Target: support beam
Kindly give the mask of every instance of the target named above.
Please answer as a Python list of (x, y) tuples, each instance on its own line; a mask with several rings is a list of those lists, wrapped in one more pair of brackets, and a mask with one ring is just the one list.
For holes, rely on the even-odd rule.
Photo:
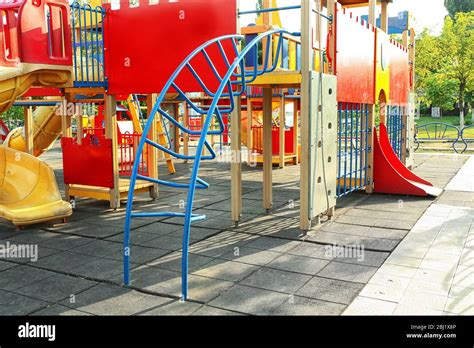
[[(336, 37), (335, 35), (336, 31), (335, 20), (331, 21), (327, 21), (328, 33), (331, 33), (329, 40), (329, 45), (328, 49), (329, 55), (332, 59), (332, 63), (328, 63), (328, 74), (335, 74), (336, 72), (335, 60), (336, 54)], [(328, 16), (332, 16), (332, 18), (336, 18), (336, 14), (335, 11), (336, 7), (335, 0), (327, 0), (327, 12)]]
[(82, 105), (78, 105), (76, 109), (76, 130), (77, 128), (76, 140), (78, 145), (82, 145), (83, 133), (83, 109)]
[[(67, 114), (67, 102), (66, 98), (63, 98), (61, 103), (61, 107), (57, 110), (62, 113), (61, 114), (61, 124), (62, 130), (61, 137), (68, 137), (68, 138), (72, 137), (71, 119)], [(70, 201), (75, 198), (73, 197), (69, 194), (69, 186), (70, 185), (66, 184), (65, 191), (65, 196), (67, 201)]]
[(284, 169), (285, 165), (285, 112), (285, 99), (283, 95), (280, 99), (280, 111), (279, 120), (280, 124), (279, 131), (279, 167)]
[(105, 95), (105, 134), (106, 138), (112, 140), (112, 151), (113, 171), (113, 175), (114, 187), (109, 191), (110, 199), (110, 204), (111, 208), (116, 209), (120, 208), (119, 174), (118, 153), (117, 126), (116, 109), (117, 105), (116, 96), (112, 95)]
[(377, 11), (376, 4), (377, 0), (369, 0), (369, 15), (368, 17), (369, 23), (373, 25), (374, 26), (376, 26), (376, 9)]
[[(173, 126), (174, 132), (174, 151), (179, 154), (180, 146), (179, 138), (180, 132), (179, 128), (175, 126)], [(179, 122), (179, 103), (174, 103), (172, 104), (173, 110), (173, 116), (176, 121)]]
[[(264, 65), (265, 60), (267, 59), (266, 56), (268, 53), (268, 62), (269, 66), (271, 66), (273, 62), (273, 46), (271, 42), (270, 45), (270, 50), (267, 52), (264, 48), (263, 52), (262, 57), (263, 55), (262, 61)], [(263, 24), (266, 26), (271, 27), (272, 25), (272, 13), (268, 12), (264, 12), (263, 15)], [(271, 8), (271, 0), (263, 0), (263, 8), (266, 9)], [(267, 39), (263, 39), (262, 42), (262, 47), (266, 47), (267, 43)]]
[(251, 158), (253, 150), (253, 139), (252, 128), (253, 118), (252, 120), (253, 112), (253, 104), (251, 99), (247, 97), (247, 142), (248, 160), (247, 158), (248, 166), (251, 162)]
[(381, 20), (380, 29), (385, 32), (388, 33), (388, 2), (382, 2), (381, 5)]
[[(148, 157), (147, 162), (149, 167), (148, 170), (148, 176), (154, 179), (159, 179), (158, 162), (158, 150), (154, 146), (150, 146), (146, 145), (148, 150), (146, 152)], [(149, 118), (157, 98), (157, 94), (149, 94), (146, 99), (147, 109), (147, 114)], [(148, 137), (152, 141), (156, 143), (158, 142), (157, 130), (156, 121), (152, 123)], [(159, 192), (159, 185), (154, 183), (150, 190), (150, 197), (154, 199), (158, 198)], [(155, 117), (161, 117), (158, 113)]]
[(293, 104), (293, 112), (294, 110), (293, 119), (293, 134), (294, 154), (295, 155), (294, 164), (296, 165), (298, 164), (300, 160), (299, 155), (299, 148), (298, 150), (299, 144), (299, 136), (300, 132), (299, 127), (299, 116), (298, 118), (299, 110), (298, 112), (299, 105), (299, 101), (294, 99)]
[(270, 211), (272, 207), (272, 161), (273, 157), (272, 150), (272, 101), (272, 88), (264, 88), (263, 93), (263, 197), (263, 207), (268, 211)]
[[(183, 132), (183, 154), (186, 156), (190, 155), (189, 154), (189, 134), (185, 132)], [(189, 109), (186, 102), (183, 103), (184, 110), (183, 121), (183, 125), (185, 128), (189, 128)], [(183, 161), (186, 163), (189, 161), (185, 160)]]
[(28, 154), (33, 155), (34, 153), (34, 145), (33, 136), (34, 138), (33, 129), (33, 111), (32, 107), (25, 107), (24, 110), (24, 129), (25, 133), (26, 151)]
[(375, 105), (368, 105), (369, 111), (368, 109), (369, 114), (368, 119), (368, 129), (370, 132), (368, 137), (369, 141), (368, 145), (371, 150), (368, 155), (368, 159), (367, 163), (368, 167), (367, 172), (368, 182), (366, 188), (366, 193), (373, 193), (374, 189), (373, 181), (373, 177), (374, 171), (373, 172), (374, 158), (374, 136), (376, 136), (373, 131), (375, 124)]
[(242, 171), (241, 164), (242, 160), (241, 151), (241, 101), (240, 97), (235, 97), (235, 107), (231, 115), (231, 149), (232, 153), (231, 158), (231, 218), (237, 225), (242, 214)]
[(312, 11), (315, 0), (302, 0), (301, 21), (302, 30), (301, 31), (301, 71), (302, 75), (301, 92), (301, 118), (300, 122), (301, 126), (301, 155), (300, 178), (300, 228), (303, 230), (309, 230), (311, 226), (309, 211), (309, 179), (310, 157), (309, 120), (311, 112), (310, 107), (310, 91), (312, 63), (312, 52), (314, 17)]

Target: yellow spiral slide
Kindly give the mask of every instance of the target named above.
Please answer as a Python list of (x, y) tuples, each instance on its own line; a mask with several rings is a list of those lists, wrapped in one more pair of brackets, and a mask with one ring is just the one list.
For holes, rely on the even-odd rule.
[[(18, 226), (34, 224), (52, 220), (64, 219), (72, 214), (71, 204), (62, 200), (53, 171), (49, 166), (35, 157), (25, 153), (25, 144), (23, 128), (18, 128), (9, 134), (4, 144), (0, 148), (0, 217), (11, 221)], [(71, 69), (63, 66), (44, 66), (25, 64), (21, 64), (17, 67), (0, 67), (0, 112), (7, 110), (17, 98), (27, 91), (32, 85), (41, 86), (62, 87), (71, 79)], [(38, 156), (49, 148), (57, 137), (60, 129), (61, 119), (55, 112), (55, 107), (40, 107), (34, 113), (33, 131), (34, 137), (34, 155)]]

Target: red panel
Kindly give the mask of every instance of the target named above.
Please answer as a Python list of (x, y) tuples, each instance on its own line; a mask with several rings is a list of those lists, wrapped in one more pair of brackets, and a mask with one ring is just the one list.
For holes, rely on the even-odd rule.
[(109, 188), (113, 188), (113, 172), (112, 149), (112, 140), (99, 137), (93, 137), (96, 141), (89, 138), (84, 139), (82, 145), (77, 144), (74, 138), (61, 138), (63, 157), (64, 179), (65, 184), (76, 184)]
[(12, 2), (14, 3), (1, 4), (0, 7), (4, 12), (4, 18), (0, 26), (0, 44), (1, 48), (0, 61), (0, 66), (15, 66), (19, 63), (20, 55), (20, 49), (18, 37), (18, 29), (19, 25), (17, 17), (21, 4), (21, 2)]
[(62, 90), (58, 88), (46, 87), (31, 87), (22, 97), (26, 98), (27, 97), (36, 97), (55, 96), (63, 96)]
[(410, 85), (410, 71), (408, 51), (398, 43), (393, 41), (386, 47), (389, 47), (390, 65), (390, 103), (393, 105), (406, 105), (408, 102), (408, 97)]
[[(19, 14), (21, 30), (21, 61), (26, 63), (47, 64), (72, 66), (72, 49), (70, 20), (69, 3), (65, 0), (27, 0), (21, 9)], [(49, 24), (51, 31), (50, 38), (48, 34), (48, 23), (46, 19), (46, 12), (49, 11), (51, 17)], [(51, 48), (48, 42), (51, 41)]]
[(412, 184), (409, 180), (432, 186), (431, 184), (420, 178), (407, 169), (400, 161), (394, 152), (390, 144), (386, 127), (382, 124), (380, 127), (380, 142), (377, 136), (377, 131), (374, 127), (374, 191), (380, 193), (399, 194), (421, 196), (428, 196), (426, 191)]
[(374, 100), (375, 86), (375, 32), (374, 28), (344, 9), (338, 7), (336, 23), (337, 31), (337, 41), (336, 72), (338, 80), (338, 93), (337, 98), (339, 102), (348, 102), (372, 104)]
[[(140, 3), (140, 7), (130, 8), (129, 1), (120, 0), (120, 9), (112, 10), (110, 3), (103, 6), (107, 8), (107, 15), (105, 19), (105, 47), (105, 62), (110, 94), (155, 93), (160, 92), (171, 75), (183, 60), (195, 49), (208, 40), (224, 35), (235, 34), (236, 30), (236, 0), (181, 0), (177, 2), (160, 1), (155, 5), (149, 5), (147, 1)], [(207, 65), (204, 58), (201, 54), (192, 64), (195, 69), (211, 89), (215, 89), (218, 84), (217, 80)], [(177, 82), (180, 88), (187, 92), (202, 90), (189, 74)], [(218, 71), (224, 73), (227, 69), (217, 49), (208, 52), (215, 64)]]

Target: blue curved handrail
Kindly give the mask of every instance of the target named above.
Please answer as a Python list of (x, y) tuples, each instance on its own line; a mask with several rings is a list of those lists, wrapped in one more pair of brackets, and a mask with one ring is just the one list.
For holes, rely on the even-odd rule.
[[(460, 139), (461, 134), (461, 130), (456, 126), (447, 123), (439, 122), (431, 122), (421, 125), (417, 125), (415, 129), (415, 144), (416, 146), (414, 150), (416, 151), (420, 148), (420, 143), (424, 142), (445, 141), (449, 142), (452, 141), (452, 147), (455, 152), (458, 153), (456, 146)], [(455, 130), (457, 135), (454, 139), (446, 136), (449, 129)], [(419, 137), (420, 131), (424, 131), (426, 135), (424, 138)]]
[[(256, 80), (258, 76), (274, 71), (277, 67), (283, 41), (285, 34), (296, 35), (284, 29), (278, 29), (261, 34), (255, 38), (239, 53), (238, 42), (245, 38), (241, 35), (228, 35), (213, 39), (205, 43), (192, 52), (177, 68), (164, 87), (151, 112), (139, 143), (130, 181), (126, 211), (124, 238), (124, 285), (130, 285), (130, 230), (132, 217), (185, 217), (182, 247), (182, 299), (186, 300), (188, 296), (188, 260), (189, 242), (191, 222), (203, 220), (206, 216), (192, 213), (194, 197), (196, 188), (206, 188), (210, 185), (198, 177), (199, 168), (201, 160), (214, 159), (217, 155), (206, 139), (208, 134), (222, 134), (225, 128), (222, 118), (222, 113), (231, 113), (235, 107), (234, 97), (242, 96), (246, 90), (246, 86)], [(152, 212), (132, 213), (134, 190), (137, 179), (145, 180), (155, 183), (178, 188), (188, 188), (187, 201), (185, 213)], [(150, 178), (138, 174), (139, 165), (145, 144), (153, 146), (178, 158), (194, 160), (192, 172), (189, 184), (179, 184)], [(151, 141), (147, 137), (157, 113), (184, 132), (191, 135), (200, 135), (196, 152), (194, 156), (184, 156)], [(200, 131), (194, 131), (185, 127), (160, 107), (170, 89), (178, 93), (191, 108), (202, 115), (207, 115)], [(193, 76), (204, 91), (213, 98), (211, 105), (207, 110), (203, 110), (193, 103), (177, 85), (176, 80), (185, 69)], [(266, 58), (262, 67), (255, 64), (253, 69), (245, 69), (245, 57), (250, 53), (256, 57), (259, 51), (254, 48), (262, 41), (275, 35), (279, 36), (275, 58), (273, 64), (269, 66), (269, 54), (265, 54)], [(214, 73), (220, 84), (216, 92), (211, 92), (193, 68), (191, 62), (198, 54), (203, 54)], [(225, 76), (221, 77), (205, 49), (212, 45), (217, 45), (228, 69)], [(236, 58), (230, 63), (222, 44), (230, 39)], [(214, 131), (209, 130), (213, 116), (217, 117), (221, 129)], [(227, 97), (231, 105), (222, 107), (218, 103), (222, 97)], [(266, 43), (266, 52), (270, 52), (272, 40), (268, 39)], [(204, 156), (203, 152), (205, 146), (211, 155)]]

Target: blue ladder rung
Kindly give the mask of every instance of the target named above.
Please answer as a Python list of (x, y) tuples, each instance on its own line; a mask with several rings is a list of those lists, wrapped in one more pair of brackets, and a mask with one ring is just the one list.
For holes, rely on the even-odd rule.
[[(179, 159), (186, 160), (194, 160), (196, 156), (189, 155), (185, 155), (179, 154), (159, 144), (154, 142), (147, 138), (146, 137), (145, 142), (148, 144), (155, 147), (160, 150), (173, 156)], [(211, 154), (211, 155), (206, 156), (202, 156), (201, 159), (206, 160), (212, 160), (216, 158), (215, 154), (212, 148), (209, 143), (205, 140), (205, 145)]]
[[(137, 179), (139, 179), (147, 181), (161, 185), (169, 187), (178, 188), (188, 188), (191, 186), (188, 184), (178, 183), (152, 178), (138, 174), (137, 175)], [(201, 185), (196, 185), (196, 188), (201, 189), (205, 189), (209, 188), (209, 184), (203, 180), (197, 177), (196, 181)]]
[[(185, 213), (169, 212), (142, 212), (140, 213), (132, 213), (130, 216), (133, 218), (139, 218), (158, 217), (178, 217), (185, 218), (186, 214)], [(207, 217), (206, 215), (200, 214), (191, 214), (191, 222), (201, 221), (206, 219)]]

